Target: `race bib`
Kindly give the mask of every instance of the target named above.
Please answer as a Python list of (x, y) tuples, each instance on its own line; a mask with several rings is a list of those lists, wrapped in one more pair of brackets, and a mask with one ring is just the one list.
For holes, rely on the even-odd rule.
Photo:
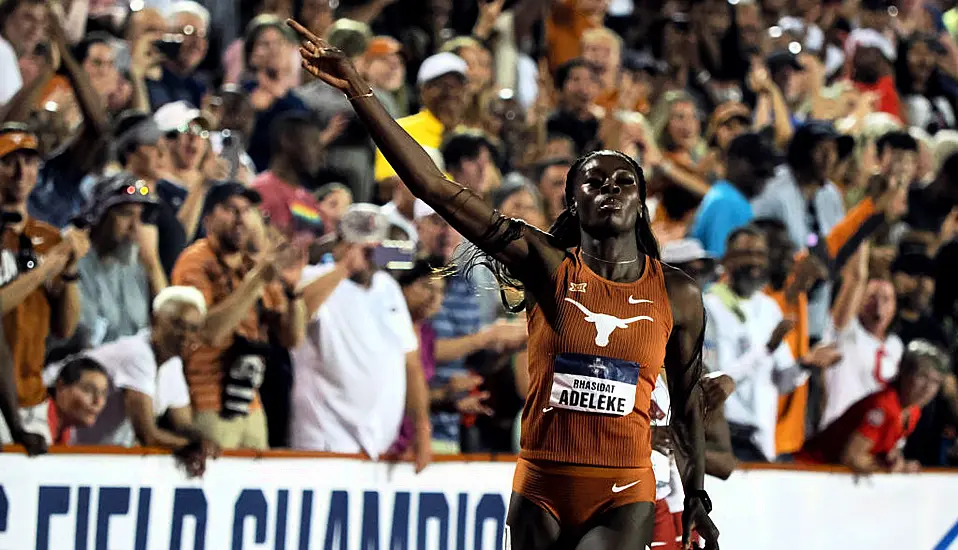
[(628, 361), (590, 355), (562, 353), (556, 357), (549, 406), (569, 410), (618, 416), (625, 416), (633, 411), (640, 366), (636, 363)]

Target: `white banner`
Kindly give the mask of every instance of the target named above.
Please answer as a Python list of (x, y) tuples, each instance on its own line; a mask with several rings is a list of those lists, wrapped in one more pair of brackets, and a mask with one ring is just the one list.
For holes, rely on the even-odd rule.
[[(210, 463), (202, 481), (190, 481), (167, 456), (51, 455), (31, 459), (17, 453), (0, 455), (0, 550), (500, 550), (513, 469), (512, 463), (436, 463), (417, 477), (408, 465), (380, 464), (348, 459), (221, 459)], [(724, 550), (886, 550), (958, 550), (958, 474), (924, 474), (913, 476), (876, 476), (856, 482), (850, 475), (776, 471), (737, 472), (728, 482), (710, 481), (708, 487), (715, 505), (713, 516), (721, 532), (721, 543)]]

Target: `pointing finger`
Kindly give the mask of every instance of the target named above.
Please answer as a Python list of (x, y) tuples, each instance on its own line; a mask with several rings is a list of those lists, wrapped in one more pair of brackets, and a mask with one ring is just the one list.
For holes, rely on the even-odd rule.
[(285, 23), (302, 37), (312, 42), (316, 45), (318, 45), (323, 41), (321, 39), (298, 22), (292, 19), (287, 19)]

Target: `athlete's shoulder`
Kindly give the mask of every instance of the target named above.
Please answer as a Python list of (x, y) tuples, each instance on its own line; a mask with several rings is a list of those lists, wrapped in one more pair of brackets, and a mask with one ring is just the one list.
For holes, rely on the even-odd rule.
[(666, 287), (671, 302), (674, 308), (680, 304), (698, 303), (701, 308), (702, 300), (702, 290), (694, 280), (681, 270), (664, 262), (660, 262)]

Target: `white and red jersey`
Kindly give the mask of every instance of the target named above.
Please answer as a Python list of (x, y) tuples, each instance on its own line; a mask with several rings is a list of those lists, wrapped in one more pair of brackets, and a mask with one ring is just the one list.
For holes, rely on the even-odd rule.
[(833, 327), (829, 327), (828, 339), (836, 342), (842, 357), (841, 361), (824, 372), (827, 400), (819, 429), (825, 429), (858, 401), (884, 388), (889, 380), (896, 376), (904, 349), (903, 343), (897, 335), (889, 334), (882, 341), (866, 330), (856, 317), (851, 320), (843, 330), (837, 332)]
[[(651, 460), (656, 481), (656, 500), (667, 499), (670, 511), (674, 513), (683, 510), (684, 493), (674, 454), (666, 455), (652, 448)], [(651, 396), (650, 418), (652, 427), (669, 427), (671, 420), (671, 404), (668, 386), (663, 376), (659, 375)]]

